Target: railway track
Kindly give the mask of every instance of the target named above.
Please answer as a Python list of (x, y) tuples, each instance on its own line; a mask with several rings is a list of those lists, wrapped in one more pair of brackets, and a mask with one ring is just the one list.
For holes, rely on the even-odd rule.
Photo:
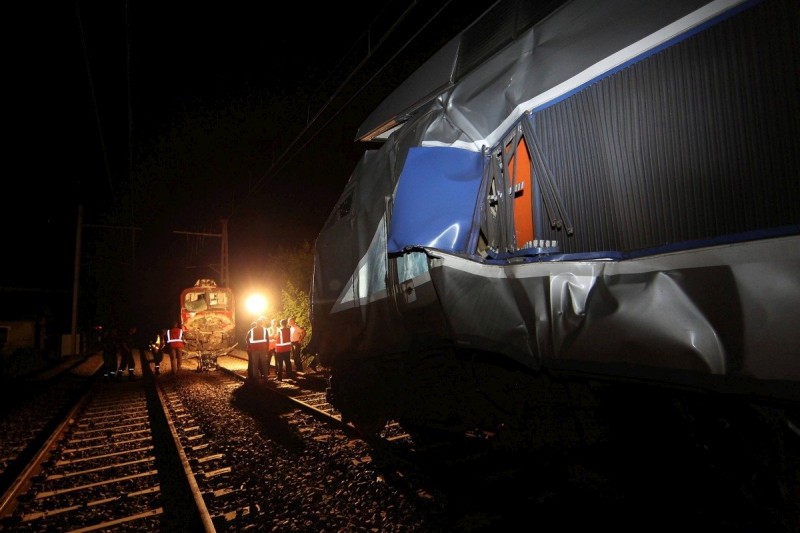
[(114, 383), (97, 382), (92, 390), (79, 400), (74, 408), (47, 440), (20, 477), (4, 496), (1, 528), (10, 531), (67, 531), (84, 532), (111, 529), (130, 531), (152, 531), (185, 524), (198, 531), (208, 519), (202, 510), (190, 505), (195, 501), (185, 476), (164, 475), (180, 467), (175, 448), (162, 437), (168, 430), (154, 413), (154, 406), (145, 388), (136, 382)]
[[(185, 375), (146, 376), (135, 381), (96, 382), (60, 420), (46, 438), (38, 438), (38, 453), (20, 452), (20, 457), (29, 456), (12, 486), (4, 485), (0, 511), (0, 531), (274, 531), (371, 529), (385, 531), (479, 531), (505, 528), (511, 509), (534, 509), (540, 523), (562, 524), (576, 506), (587, 509), (594, 520), (614, 521), (624, 497), (609, 480), (599, 478), (591, 457), (499, 457), (491, 452), (491, 438), (478, 434), (414, 442), (398, 423), (391, 422), (367, 444), (326, 399), (327, 380), (313, 375), (298, 375), (296, 380), (244, 382), (244, 365), (239, 362), (211, 373), (185, 371)], [(726, 519), (700, 517), (708, 523), (729, 525)], [(484, 529), (471, 527), (472, 521), (484, 524)]]
[(44, 435), (48, 435), (91, 385), (93, 377), (98, 368), (96, 362), (80, 360), (76, 362), (69, 361), (38, 373), (29, 379), (9, 380), (2, 383), (5, 398), (0, 407), (0, 433), (3, 437), (0, 441), (0, 487), (5, 486), (12, 482), (20, 473), (20, 458), (25, 462), (38, 450), (30, 446)]
[[(371, 437), (365, 437), (351, 424), (343, 420), (342, 415), (328, 400), (326, 376), (317, 374), (298, 374), (297, 378), (279, 382), (272, 380), (259, 381), (257, 386), (276, 395), (329, 424), (336, 425), (355, 438), (367, 438), (375, 460), (379, 462), (385, 475), (408, 480), (424, 478), (432, 472), (438, 472), (441, 477), (448, 478), (455, 472), (466, 470), (476, 472), (480, 469), (486, 469), (487, 473), (477, 483), (493, 483), (500, 479), (492, 469), (498, 465), (498, 457), (492, 454), (490, 441), (485, 434), (478, 432), (467, 432), (459, 437), (451, 434), (428, 434), (424, 443), (414, 441), (409, 433), (396, 420), (389, 420), (383, 428)], [(505, 461), (502, 467), (507, 478), (513, 476), (512, 471), (520, 474), (519, 463), (512, 459), (513, 466)], [(246, 381), (246, 373), (241, 370), (237, 372), (221, 367), (240, 381)]]
[[(434, 485), (449, 495), (453, 516), (463, 517), (483, 513), (481, 531), (516, 528), (520, 520), (510, 519), (505, 510), (515, 502), (522, 508), (536, 508), (537, 523), (545, 527), (562, 527), (567, 523), (584, 526), (584, 518), (590, 523), (619, 523), (618, 513), (625, 509), (630, 515), (624, 522), (636, 530), (668, 502), (684, 506), (683, 516), (718, 530), (796, 531), (797, 525), (781, 516), (770, 516), (771, 511), (760, 507), (738, 493), (735, 486), (718, 486), (700, 473), (696, 478), (699, 484), (706, 483), (713, 495), (699, 501), (692, 496), (694, 488), (676, 486), (657, 493), (659, 500), (649, 501), (636, 492), (638, 481), (648, 477), (641, 472), (633, 474), (610, 471), (606, 461), (618, 452), (603, 448), (568, 451), (552, 450), (542, 455), (497, 453), (492, 444), (494, 435), (475, 430), (459, 436), (426, 432), (417, 443), (396, 421), (389, 421), (374, 439), (369, 440), (371, 451), (387, 470), (406, 480), (420, 476), (426, 486)], [(266, 386), (307, 410), (343, 424), (341, 415), (328, 401), (325, 392), (315, 390), (314, 377), (304, 377), (288, 384), (269, 382)], [(681, 468), (688, 474), (702, 467), (694, 456), (686, 455)], [(578, 507), (586, 514), (580, 517), (572, 512)], [(654, 479), (663, 477), (659, 471), (653, 469)], [(732, 501), (740, 502), (734, 511), (729, 505)], [(631, 502), (637, 502), (638, 508), (630, 511)], [(624, 472), (624, 460), (616, 465)]]
[[(296, 379), (288, 379), (282, 382), (277, 382), (272, 379), (259, 382), (271, 393), (279, 395), (301, 409), (313, 414), (327, 423), (334, 424), (349, 432), (355, 432), (353, 425), (343, 420), (342, 415), (328, 400), (327, 384), (327, 376), (323, 374), (310, 374), (298, 373)], [(378, 436), (388, 442), (411, 442), (411, 437), (400, 425), (397, 421), (389, 421)], [(234, 370), (225, 367), (223, 363), (220, 369), (241, 381), (246, 381), (246, 372), (242, 370)]]
[[(358, 438), (354, 430), (325, 399), (324, 380), (312, 379), (284, 382), (275, 386), (244, 387), (242, 372), (221, 367), (214, 377), (191, 372), (191, 378), (147, 375), (134, 381), (95, 379), (94, 384), (60, 419), (50, 434), (36, 438), (38, 449), (10, 486), (5, 486), (0, 508), (0, 531), (212, 531), (234, 531), (260, 527), (274, 520), (259, 496), (274, 489), (268, 480), (253, 480), (252, 465), (242, 459), (243, 443), (206, 434), (209, 416), (204, 405), (186, 404), (186, 389), (208, 387), (211, 398), (248, 393), (257, 403), (266, 400), (273, 406), (279, 406), (278, 395), (286, 401), (281, 418), (291, 416), (311, 440), (331, 441), (330, 431), (323, 435), (292, 413), (294, 408), (348, 435), (347, 440)], [(240, 422), (229, 418), (225, 422), (229, 427)], [(253, 432), (242, 426), (242, 436)], [(290, 438), (289, 445), (299, 445)]]

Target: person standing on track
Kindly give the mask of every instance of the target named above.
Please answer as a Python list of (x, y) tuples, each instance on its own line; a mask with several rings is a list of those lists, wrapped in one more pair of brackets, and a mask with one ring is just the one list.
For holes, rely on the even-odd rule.
[(266, 379), (269, 374), (269, 370), (267, 358), (267, 354), (269, 350), (269, 339), (265, 325), (266, 320), (265, 317), (259, 317), (256, 322), (256, 326), (250, 329), (248, 333), (248, 353), (252, 353), (252, 357), (248, 357), (248, 378), (254, 379), (259, 378)]
[(292, 347), (291, 340), (291, 330), (288, 326), (286, 319), (281, 319), (279, 328), (275, 337), (276, 345), (277, 380), (282, 382), (283, 376), (283, 370), (285, 366), (287, 378), (294, 377), (290, 360)]
[(251, 323), (249, 328), (245, 335), (245, 343), (248, 363), (247, 367), (247, 371), (246, 375), (248, 379), (253, 379), (257, 376), (255, 372), (257, 362), (256, 362), (254, 353), (251, 348), (250, 342), (250, 338), (254, 328), (257, 326), (257, 322), (255, 321)]
[(121, 359), (119, 367), (117, 371), (117, 377), (120, 378), (127, 372), (129, 380), (133, 380), (135, 376), (135, 362), (133, 354), (133, 351), (136, 340), (136, 326), (131, 326), (128, 330), (127, 334), (123, 337), (120, 346)]
[(290, 327), (291, 335), (292, 358), (294, 362), (294, 372), (303, 372), (302, 351), (302, 343), (305, 337), (306, 333), (305, 329), (304, 329), (297, 324), (294, 317), (290, 317), (288, 320), (288, 326)]
[(278, 330), (278, 321), (274, 318), (270, 320), (270, 324), (268, 328), (269, 346), (269, 350), (267, 356), (267, 376), (269, 376), (269, 369), (274, 359), (275, 362), (276, 376), (277, 372), (278, 363), (276, 351), (276, 337)]
[(185, 345), (183, 338), (183, 330), (178, 322), (173, 322), (172, 328), (168, 329), (166, 333), (166, 346), (169, 351), (172, 374), (180, 371), (181, 367), (183, 352)]
[(165, 344), (166, 332), (165, 330), (159, 330), (154, 333), (151, 343), (149, 345), (149, 349), (152, 354), (152, 359), (154, 367), (154, 375), (160, 375), (160, 367), (163, 359), (164, 351), (167, 349)]
[(104, 369), (104, 379), (109, 380), (116, 377), (118, 366), (118, 355), (119, 351), (118, 336), (118, 331), (115, 327), (109, 330), (104, 332), (102, 342), (102, 349)]

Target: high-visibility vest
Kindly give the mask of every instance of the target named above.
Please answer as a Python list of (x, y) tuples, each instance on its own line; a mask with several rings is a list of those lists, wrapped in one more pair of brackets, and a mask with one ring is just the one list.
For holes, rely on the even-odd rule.
[[(173, 328), (168, 330), (167, 329), (166, 340), (167, 344), (174, 343), (183, 343), (183, 330), (180, 328)], [(176, 333), (177, 337), (173, 338)]]
[[(269, 341), (267, 334), (267, 328), (263, 327), (259, 328), (253, 328), (249, 330), (248, 335), (248, 344), (257, 348), (264, 348), (260, 345), (268, 345)], [(255, 329), (261, 329), (262, 333), (261, 338), (255, 338)]]
[(289, 327), (279, 328), (278, 337), (276, 343), (276, 351), (282, 353), (286, 352), (291, 351), (291, 332)]

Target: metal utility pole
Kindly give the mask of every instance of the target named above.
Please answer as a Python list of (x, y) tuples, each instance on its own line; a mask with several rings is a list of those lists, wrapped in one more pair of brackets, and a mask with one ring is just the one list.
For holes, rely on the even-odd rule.
[(82, 224), (83, 206), (81, 203), (78, 207), (76, 230), (75, 252), (74, 263), (73, 290), (71, 326), (71, 350), (70, 354), (61, 354), (64, 355), (75, 355), (79, 354), (77, 327), (78, 304), (80, 284), (81, 251), (82, 243)]
[(229, 287), (228, 247), (227, 219), (221, 219), (222, 229), (221, 233), (217, 234), (204, 233), (200, 232), (178, 231), (174, 231), (174, 233), (194, 236), (207, 237), (217, 237), (221, 238), (221, 247), (220, 270), (219, 269), (221, 286), (225, 287)]
[(221, 282), (223, 287), (229, 287), (228, 247), (227, 219), (222, 219), (221, 222), (222, 227), (221, 248), (220, 270)]

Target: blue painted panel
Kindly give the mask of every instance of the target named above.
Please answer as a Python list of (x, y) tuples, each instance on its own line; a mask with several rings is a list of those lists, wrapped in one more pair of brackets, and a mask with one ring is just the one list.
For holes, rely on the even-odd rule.
[(482, 176), (481, 153), (450, 147), (415, 147), (410, 149), (404, 168), (400, 176), (395, 197), (387, 247), (390, 253), (400, 252), (407, 247), (425, 246), (453, 252), (465, 252)]

